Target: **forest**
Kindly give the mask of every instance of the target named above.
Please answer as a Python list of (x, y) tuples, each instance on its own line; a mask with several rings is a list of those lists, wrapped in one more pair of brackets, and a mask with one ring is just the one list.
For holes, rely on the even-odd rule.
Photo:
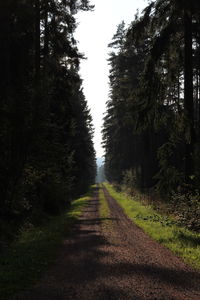
[(192, 228), (200, 229), (199, 219), (200, 215), (199, 190), (200, 176), (200, 2), (194, 0), (190, 1), (159, 0), (150, 2), (141, 15), (137, 13), (132, 23), (128, 26), (123, 22), (118, 25), (117, 30), (110, 44), (109, 62), (110, 66), (110, 98), (107, 102), (107, 111), (104, 119), (103, 132), (103, 141), (105, 152), (105, 170), (108, 181), (113, 182), (117, 185), (123, 185), (133, 193), (134, 189), (150, 194), (156, 194), (163, 201), (171, 204), (174, 211), (181, 212), (183, 219), (187, 221)]
[(85, 11), (94, 9), (87, 0), (68, 1), (43, 0), (9, 0), (0, 2), (0, 118), (1, 122), (0, 131), (0, 234), (1, 240), (13, 238), (20, 228), (30, 223), (39, 224), (45, 216), (59, 214), (65, 207), (70, 205), (71, 200), (88, 191), (89, 186), (94, 182), (96, 171), (95, 152), (92, 139), (94, 130), (92, 120), (82, 88), (82, 80), (79, 74), (79, 68), (80, 60), (84, 58), (78, 49), (74, 34), (76, 27), (76, 21), (75, 16), (79, 10)]
[[(88, 0), (0, 0), (0, 202), (0, 300), (71, 300), (152, 300), (159, 299), (200, 300), (200, 0), (147, 0), (145, 9), (135, 14), (136, 6), (144, 1)], [(125, 5), (135, 13), (129, 26), (119, 18), (117, 29), (108, 46), (108, 64), (104, 67), (97, 48), (105, 49), (97, 41), (108, 34), (103, 30), (108, 28)], [(105, 155), (98, 158), (98, 125), (101, 109), (98, 100), (102, 94), (105, 83), (99, 76), (102, 66), (106, 76), (106, 67), (109, 67), (109, 94), (106, 100), (106, 109), (102, 123), (102, 143)], [(88, 56), (82, 52), (76, 33), (79, 20), (84, 20), (92, 30), (83, 34), (86, 44), (97, 47), (88, 53), (95, 58), (95, 71), (88, 66), (87, 73), (82, 72), (82, 63)], [(88, 86), (95, 91), (93, 102), (96, 106), (98, 118), (92, 119), (93, 107), (89, 108), (91, 94), (87, 94), (85, 82), (89, 77), (91, 81)], [(91, 12), (91, 20), (78, 18), (77, 13)], [(99, 87), (95, 89), (94, 78)], [(87, 75), (92, 70), (92, 77)]]

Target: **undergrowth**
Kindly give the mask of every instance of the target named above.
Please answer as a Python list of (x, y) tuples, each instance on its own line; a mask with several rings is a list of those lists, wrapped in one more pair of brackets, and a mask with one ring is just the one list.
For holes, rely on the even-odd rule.
[(176, 216), (176, 219), (187, 228), (200, 232), (200, 196), (198, 191), (194, 191), (196, 192), (185, 192), (183, 193), (179, 192), (173, 193), (170, 203), (171, 212), (172, 210)]
[(110, 184), (106, 183), (104, 184), (108, 190), (110, 194), (119, 204), (124, 210), (127, 216), (131, 219), (140, 227), (150, 236), (157, 241), (170, 249), (176, 254), (184, 259), (187, 263), (191, 264), (194, 268), (200, 269), (200, 234), (194, 232), (183, 227), (178, 224), (174, 218), (157, 213), (150, 205), (144, 205), (140, 202), (123, 193), (117, 192)]
[(6, 247), (1, 251), (0, 262), (0, 299), (7, 299), (11, 296), (28, 288), (38, 281), (50, 265), (54, 262), (63, 239), (68, 235), (69, 235), (73, 225), (80, 215), (83, 208), (89, 200), (91, 196), (86, 196), (72, 202), (70, 210), (59, 216), (53, 217), (50, 220), (46, 225), (22, 231), (16, 241), (11, 245)]

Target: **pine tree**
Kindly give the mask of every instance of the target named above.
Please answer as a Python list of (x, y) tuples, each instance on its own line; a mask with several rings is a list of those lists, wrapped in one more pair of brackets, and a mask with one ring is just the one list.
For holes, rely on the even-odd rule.
[(72, 198), (85, 192), (94, 181), (95, 177), (95, 153), (92, 141), (93, 130), (91, 117), (82, 90), (82, 81), (79, 75), (79, 63), (82, 56), (79, 52), (74, 37), (76, 26), (75, 14), (80, 10), (89, 10), (93, 7), (85, 0), (80, 1), (36, 0), (30, 1), (10, 0), (0, 4), (1, 11), (0, 16), (0, 51), (1, 71), (0, 80), (1, 90), (0, 97), (1, 105), (0, 116), (1, 120), (0, 135), (0, 151), (1, 155), (0, 162), (0, 199), (1, 217), (7, 222), (12, 219), (13, 227), (17, 229), (21, 223), (25, 221), (27, 217), (32, 219), (42, 212), (53, 214), (60, 212), (64, 206), (69, 205)]

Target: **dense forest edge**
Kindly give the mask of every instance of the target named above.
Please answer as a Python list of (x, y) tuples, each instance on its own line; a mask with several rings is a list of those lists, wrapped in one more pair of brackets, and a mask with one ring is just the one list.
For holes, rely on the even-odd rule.
[(0, 251), (6, 243), (12, 240), (25, 229), (40, 225), (49, 219), (53, 215), (59, 215), (66, 207), (70, 207), (71, 200), (77, 198), (88, 191), (95, 179), (96, 169), (95, 152), (93, 144), (93, 130), (92, 120), (82, 88), (82, 80), (79, 75), (79, 63), (84, 57), (78, 50), (74, 34), (76, 27), (75, 15), (81, 10), (88, 11), (94, 9), (87, 0), (73, 1), (35, 0), (29, 1), (9, 0), (0, 2), (0, 99), (1, 103), (0, 112), (1, 125), (0, 132)]
[(107, 102), (107, 110), (104, 119), (103, 132), (103, 143), (105, 151), (105, 174), (108, 181), (113, 183), (119, 191), (124, 189), (132, 195), (137, 191), (147, 195), (158, 205), (160, 201), (167, 205), (183, 224), (196, 231), (200, 231), (200, 199), (199, 194), (200, 172), (200, 55), (200, 5), (198, 1), (172, 1), (158, 0), (150, 2), (141, 15), (137, 13), (132, 23), (128, 26), (123, 22), (118, 25), (117, 30), (110, 44), (109, 62), (110, 66), (110, 98)]

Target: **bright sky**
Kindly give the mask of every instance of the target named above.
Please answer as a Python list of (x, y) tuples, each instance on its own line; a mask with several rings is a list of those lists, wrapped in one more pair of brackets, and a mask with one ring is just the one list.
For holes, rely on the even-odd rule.
[(81, 66), (80, 74), (83, 80), (84, 93), (88, 102), (88, 105), (91, 110), (91, 112), (95, 129), (94, 143), (97, 157), (103, 157), (103, 150), (101, 144), (102, 139), (101, 136), (101, 132), (103, 121), (103, 114), (106, 110), (106, 102), (108, 99), (109, 88), (108, 83), (109, 67), (107, 61), (109, 50), (107, 47), (116, 31), (118, 25), (123, 19), (126, 24), (130, 24), (134, 19), (137, 9), (140, 11), (147, 6), (147, 0), (91, 0), (91, 4), (95, 4), (95, 10), (92, 12), (80, 12), (77, 17), (77, 21), (79, 25), (76, 32), (76, 38), (79, 42), (79, 51), (85, 54), (87, 60), (82, 61)]

